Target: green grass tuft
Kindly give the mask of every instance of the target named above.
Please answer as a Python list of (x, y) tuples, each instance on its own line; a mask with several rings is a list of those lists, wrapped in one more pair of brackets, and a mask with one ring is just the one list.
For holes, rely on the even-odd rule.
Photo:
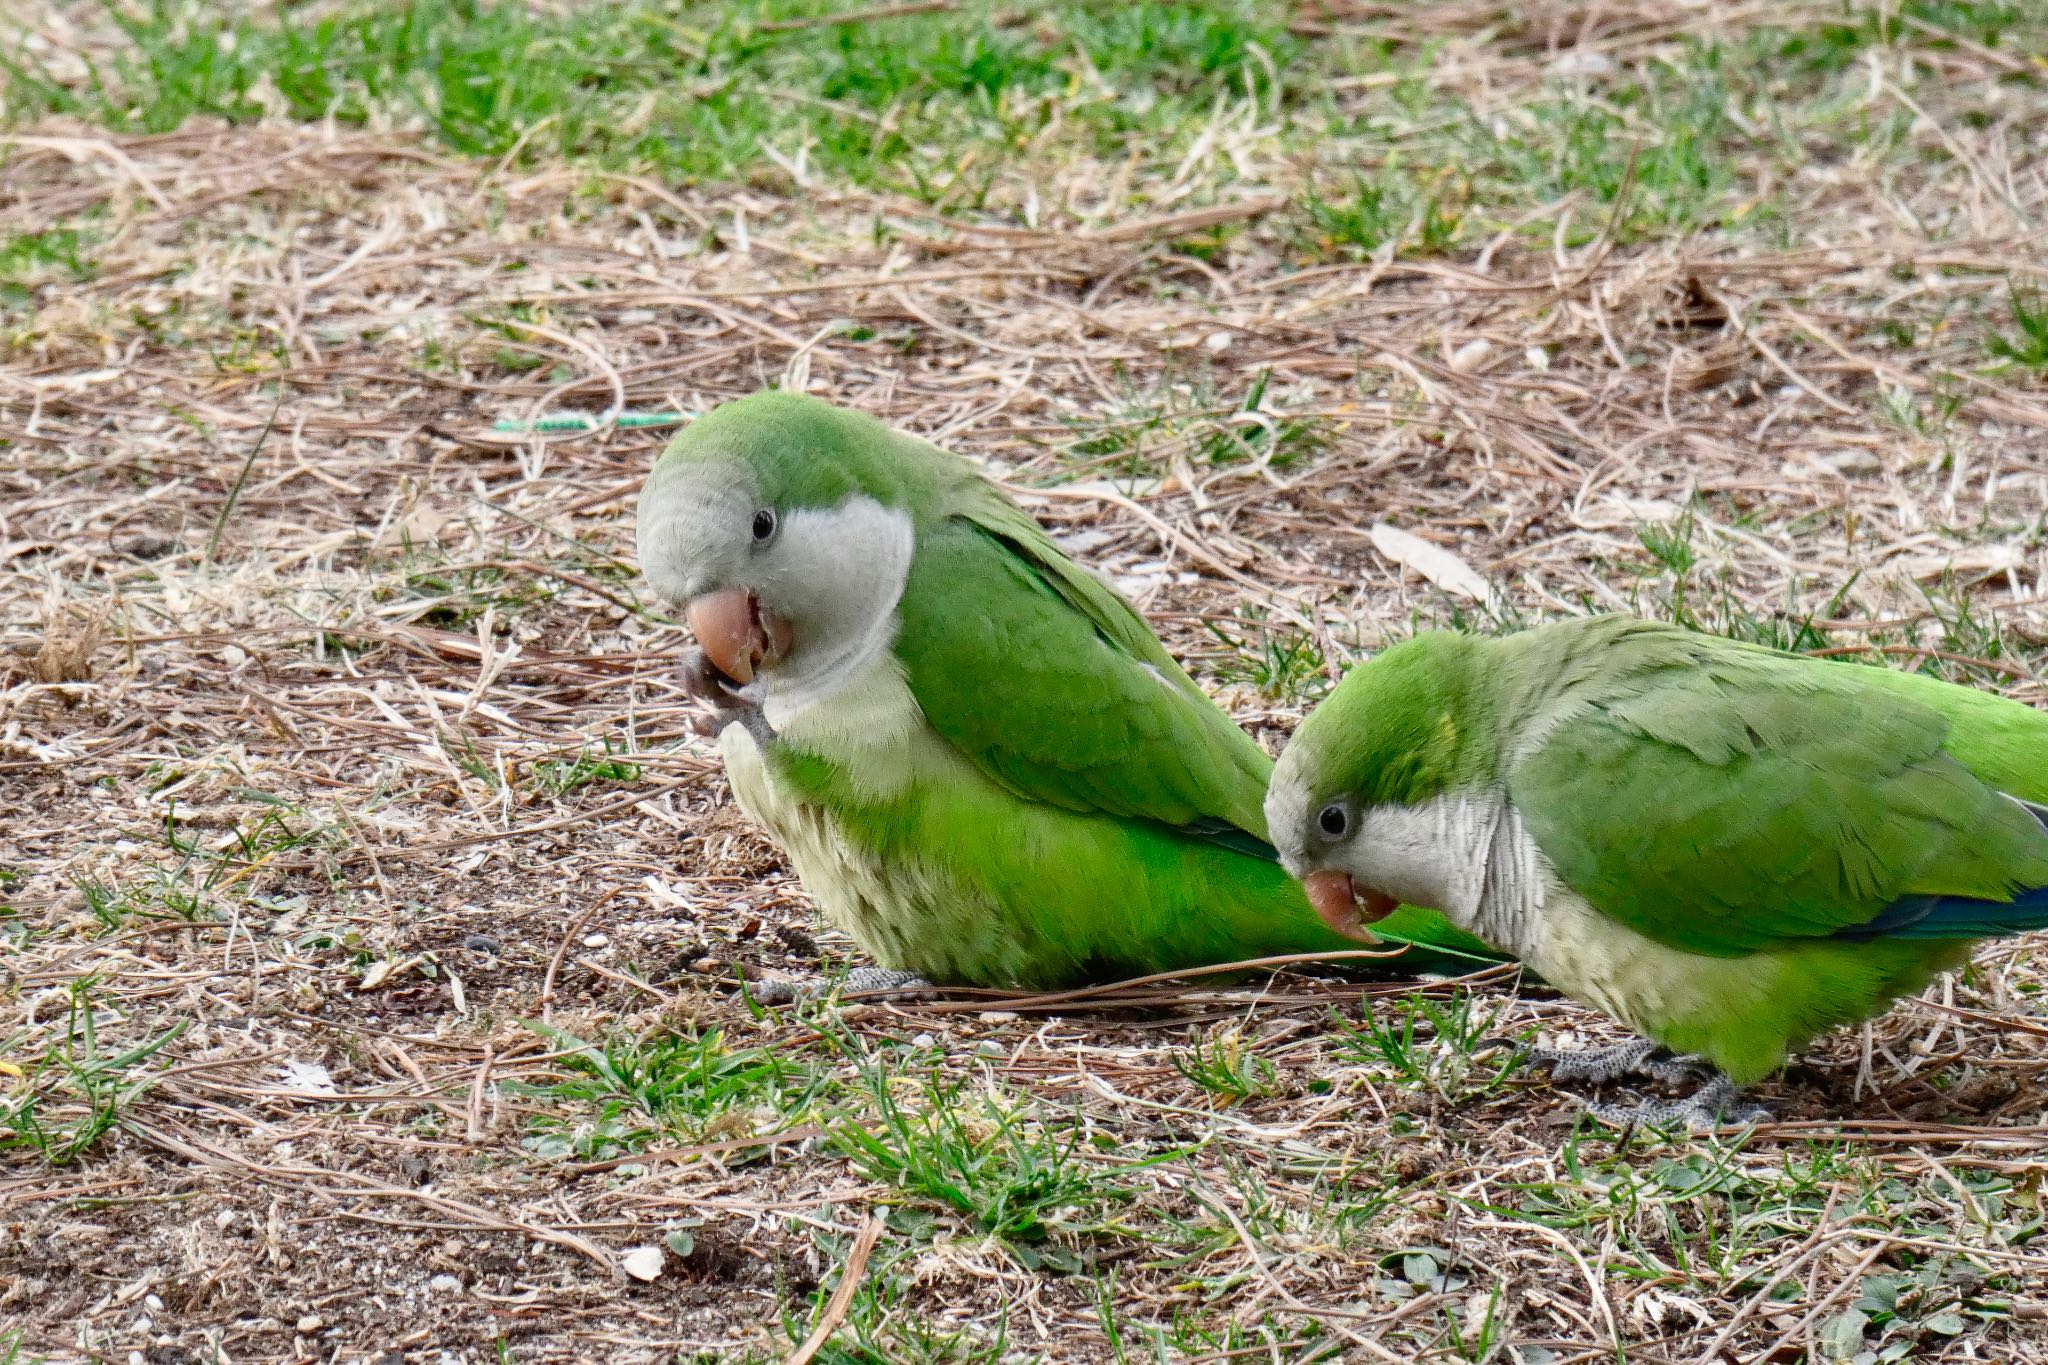
[(817, 1071), (803, 1062), (767, 1048), (731, 1048), (720, 1031), (611, 1038), (595, 1044), (543, 1023), (529, 1022), (526, 1026), (570, 1054), (561, 1061), (570, 1078), (549, 1084), (506, 1083), (505, 1092), (530, 1095), (557, 1103), (590, 1106), (584, 1114), (545, 1116), (525, 1145), (541, 1157), (605, 1159), (635, 1152), (660, 1139), (695, 1142), (714, 1135), (750, 1135), (766, 1124), (777, 1126), (809, 1104), (821, 1084)]
[(2032, 371), (2037, 375), (2048, 375), (2048, 298), (2041, 291), (2013, 288), (2008, 297), (2017, 331), (2013, 334), (1993, 333), (1987, 341), (1987, 348), (1992, 357), (2015, 367)]
[(182, 1019), (154, 1036), (114, 1053), (102, 1050), (96, 983), (89, 977), (74, 981), (69, 988), (64, 1037), (31, 1056), (36, 1039), (25, 1032), (0, 1041), (1, 1075), (20, 1075), (11, 1091), (0, 1092), (0, 1150), (31, 1150), (50, 1165), (65, 1166), (85, 1156), (157, 1078), (143, 1065), (184, 1032), (191, 1021)]
[[(874, 1060), (860, 1063), (858, 1085), (868, 1112), (845, 1114), (831, 1126), (831, 1143), (870, 1177), (896, 1186), (925, 1204), (957, 1213), (983, 1234), (1014, 1243), (1040, 1243), (1058, 1233), (1077, 1233), (1095, 1227), (1110, 1207), (1135, 1197), (1135, 1189), (1086, 1149), (1079, 1123), (1046, 1115), (1026, 1101), (1004, 1101), (991, 1094), (970, 1095), (960, 1083), (934, 1078), (898, 1082)], [(898, 1084), (916, 1097), (908, 1103), (898, 1095)], [(1172, 1154), (1124, 1167), (1154, 1164)]]
[(1227, 1028), (1195, 1041), (1171, 1056), (1173, 1066), (1185, 1078), (1228, 1103), (1278, 1094), (1281, 1090), (1277, 1068), (1234, 1028)]
[(1333, 1053), (1339, 1060), (1371, 1066), (1402, 1086), (1430, 1092), (1451, 1103), (1466, 1103), (1497, 1092), (1517, 1070), (1518, 1060), (1511, 1051), (1500, 1051), (1496, 1062), (1479, 1061), (1502, 1007), (1496, 1004), (1490, 1011), (1480, 1011), (1472, 993), (1461, 990), (1444, 1000), (1417, 992), (1397, 999), (1370, 1000), (1361, 1027), (1333, 1015), (1333, 1025), (1340, 1033)]

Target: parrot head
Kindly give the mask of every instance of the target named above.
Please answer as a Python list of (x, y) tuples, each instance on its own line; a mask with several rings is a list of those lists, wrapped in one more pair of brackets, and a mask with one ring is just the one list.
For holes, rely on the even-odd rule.
[(638, 551), (642, 569), (658, 596), (681, 608), (706, 657), (734, 691), (748, 696), (821, 684), (878, 649), (887, 649), (914, 546), (919, 466), (927, 449), (866, 417), (802, 395), (768, 391), (718, 407), (676, 435), (656, 464), (638, 503)]
[(1420, 640), (1388, 651), (1349, 675), (1298, 729), (1276, 765), (1265, 802), (1269, 832), (1284, 867), (1301, 881), (1312, 906), (1335, 932), (1370, 941), (1362, 926), (1391, 914), (1405, 901), (1429, 905), (1443, 853), (1416, 812), (1463, 789), (1471, 775), (1461, 664), (1463, 652), (1459, 638), (1438, 635), (1425, 650)]

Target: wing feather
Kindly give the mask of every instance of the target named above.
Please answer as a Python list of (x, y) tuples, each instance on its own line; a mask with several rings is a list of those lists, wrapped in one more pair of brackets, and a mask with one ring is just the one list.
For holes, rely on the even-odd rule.
[(923, 533), (901, 604), (897, 649), (912, 691), (933, 727), (994, 780), (1021, 797), (1082, 811), (1153, 820), (1269, 858), (1261, 805), (1272, 762), (1185, 674), (1125, 600), (1066, 558), (1028, 516), (988, 487), (988, 495)]
[[(1700, 666), (1697, 656), (1631, 675), (1629, 692), (1570, 715), (1508, 774), (1509, 792), (1564, 882), (1605, 913), (1653, 939), (1695, 951), (1739, 956), (1791, 938), (1874, 936), (1899, 930), (1905, 917), (1887, 908), (1909, 901), (1926, 923), (1937, 904), (1975, 907), (1949, 917), (1954, 924), (2001, 922), (1980, 909), (2025, 902), (2048, 882), (2048, 834), (2025, 807), (1979, 779), (1944, 748), (1949, 724), (1940, 713), (1891, 692), (1862, 686), (1854, 673), (1798, 661), (1735, 655)], [(2018, 910), (2006, 919), (2019, 926), (2034, 916)]]

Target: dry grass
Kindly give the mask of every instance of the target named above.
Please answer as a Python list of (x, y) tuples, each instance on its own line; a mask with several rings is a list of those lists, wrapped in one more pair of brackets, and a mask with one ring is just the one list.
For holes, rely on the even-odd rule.
[[(1178, 195), (1167, 164), (1115, 185), (1099, 162), (1058, 164), (1023, 217), (1026, 166), (978, 213), (771, 172), (747, 188), (683, 188), (545, 159), (462, 160), (409, 133), (278, 123), (133, 136), (47, 116), (5, 137), (0, 243), (89, 220), (92, 269), (17, 251), (0, 361), (0, 812), (8, 853), (0, 938), (0, 1352), (65, 1360), (777, 1359), (836, 1321), (816, 1360), (1490, 1360), (2041, 1359), (2048, 1351), (2042, 1275), (2043, 961), (2026, 943), (1987, 947), (1975, 969), (1762, 1088), (1785, 1120), (1732, 1144), (1606, 1134), (1475, 1047), (1486, 1032), (1609, 1030), (1588, 1013), (1499, 975), (1412, 992), (1284, 973), (1257, 990), (1155, 985), (1091, 1001), (972, 1000), (768, 1013), (746, 1007), (732, 976), (809, 973), (853, 958), (728, 797), (669, 672), (680, 629), (642, 601), (631, 563), (631, 506), (661, 431), (509, 436), (492, 424), (542, 413), (692, 410), (780, 381), (859, 406), (983, 460), (1134, 598), (1241, 718), (1276, 743), (1348, 657), (1447, 619), (1485, 630), (1591, 609), (1629, 608), (1815, 651), (1863, 653), (2048, 703), (2048, 391), (1990, 346), (2043, 264), (2040, 92), (2007, 51), (1909, 36), (1921, 75), (1873, 70), (1871, 117), (1908, 113), (1896, 141), (1782, 185), (1796, 233), (1616, 231), (1632, 189), (1447, 249), (1305, 265), (1285, 217), (1305, 185), (1284, 135), (1228, 113)], [(1430, 99), (1511, 112), (1575, 41), (1618, 62), (1656, 61), (1681, 34), (1760, 23), (1764, 7), (1642, 6), (1501, 16), (1484, 6), (1415, 18), (1347, 4), (1300, 17), (1303, 41), (1457, 35), (1423, 85)], [(1491, 585), (1474, 601), (1465, 575), (1371, 535), (1383, 523), (1420, 535)], [(962, 1154), (988, 1163), (951, 1205), (915, 1167)], [(624, 1274), (627, 1252), (668, 1238), (656, 1279)]]

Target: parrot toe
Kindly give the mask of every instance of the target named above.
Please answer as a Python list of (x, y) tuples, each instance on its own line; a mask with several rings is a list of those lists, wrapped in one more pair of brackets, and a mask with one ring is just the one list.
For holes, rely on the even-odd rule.
[(759, 709), (752, 697), (754, 689), (737, 684), (713, 663), (701, 648), (690, 648), (680, 657), (679, 676), (686, 695), (708, 703), (718, 711), (741, 711)]
[(678, 674), (686, 694), (692, 698), (711, 702), (715, 706), (729, 706), (731, 695), (724, 686), (724, 678), (702, 649), (693, 647), (685, 651), (680, 658)]
[(1711, 1080), (1691, 1095), (1675, 1101), (1647, 1100), (1632, 1104), (1583, 1103), (1585, 1110), (1606, 1124), (1627, 1130), (1631, 1128), (1678, 1129), (1695, 1133), (1710, 1133), (1731, 1128), (1738, 1129), (1772, 1121), (1775, 1115), (1765, 1106), (1745, 1102), (1728, 1076), (1715, 1071)]
[(684, 693), (693, 699), (708, 703), (710, 711), (690, 716), (686, 722), (690, 730), (699, 737), (716, 740), (732, 723), (743, 724), (759, 743), (769, 742), (774, 736), (758, 703), (744, 692), (735, 690), (730, 680), (712, 663), (702, 649), (692, 648), (682, 654), (679, 671)]
[(851, 970), (838, 982), (823, 978), (800, 981), (772, 980), (754, 982), (750, 994), (759, 1003), (770, 1005), (805, 1003), (837, 997), (846, 1003), (855, 1000), (896, 1000), (925, 998), (935, 993), (937, 987), (917, 973), (876, 967), (864, 967)]
[(837, 990), (842, 998), (857, 996), (875, 996), (886, 999), (904, 999), (925, 997), (935, 994), (937, 989), (932, 982), (914, 972), (876, 967), (864, 967), (850, 971)]
[[(1673, 1054), (1647, 1039), (1635, 1039), (1606, 1047), (1581, 1049), (1529, 1047), (1520, 1060), (1523, 1068), (1546, 1068), (1554, 1081), (1608, 1083), (1630, 1076), (1645, 1076), (1671, 1086), (1706, 1081), (1718, 1074), (1715, 1067), (1702, 1056)], [(1519, 1046), (1513, 1039), (1490, 1040), (1502, 1046)]]

